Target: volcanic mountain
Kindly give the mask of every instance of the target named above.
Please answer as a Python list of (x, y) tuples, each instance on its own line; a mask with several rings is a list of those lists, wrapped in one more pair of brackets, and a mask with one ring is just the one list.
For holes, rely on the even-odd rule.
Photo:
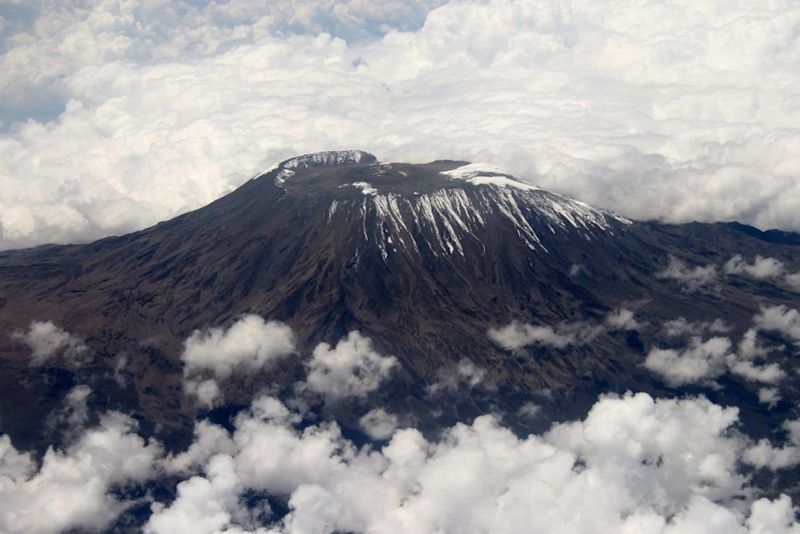
[[(425, 164), (383, 163), (361, 150), (305, 155), (281, 162), (210, 205), (139, 232), (80, 245), (39, 247), (0, 253), (0, 419), (16, 444), (41, 446), (43, 422), (69, 386), (91, 380), (94, 404), (136, 413), (147, 430), (190, 432), (197, 408), (181, 389), (183, 341), (197, 329), (227, 326), (246, 313), (288, 323), (296, 334), (301, 355), (321, 342), (333, 343), (358, 329), (381, 353), (395, 355), (400, 365), (392, 382), (372, 395), (371, 400), (415, 416), (433, 428), (433, 412), (443, 423), (491, 409), (513, 414), (530, 398), (544, 408), (544, 420), (576, 416), (605, 391), (645, 390), (668, 396), (701, 390), (719, 402), (740, 405), (745, 423), (758, 436), (790, 409), (788, 403), (770, 411), (757, 399), (758, 386), (737, 375), (718, 376), (714, 384), (675, 385), (642, 365), (649, 350), (669, 341), (660, 331), (661, 324), (683, 318), (686, 324), (725, 324), (728, 337), (738, 341), (766, 301), (773, 305), (797, 305), (797, 290), (764, 278), (737, 276), (716, 280), (709, 278), (734, 256), (775, 258), (791, 269), (800, 270), (800, 236), (730, 223), (675, 225), (633, 221), (540, 188), (491, 165), (445, 160)], [(30, 349), (18, 339), (32, 321), (50, 321), (83, 340), (95, 356), (90, 364), (76, 368), (54, 362), (32, 370)], [(302, 372), (302, 359), (287, 360), (266, 373), (232, 377), (222, 385), (230, 407), (247, 401), (266, 384), (289, 390)], [(431, 386), (465, 362), (484, 373), (484, 387), (457, 387), (446, 395), (431, 395)], [(783, 386), (784, 399), (796, 398), (798, 376), (792, 372)], [(511, 324), (508, 336), (530, 336), (528, 342), (515, 343), (497, 332)], [(768, 359), (781, 365), (792, 355), (790, 346)], [(623, 325), (622, 313), (633, 312), (640, 329)]]

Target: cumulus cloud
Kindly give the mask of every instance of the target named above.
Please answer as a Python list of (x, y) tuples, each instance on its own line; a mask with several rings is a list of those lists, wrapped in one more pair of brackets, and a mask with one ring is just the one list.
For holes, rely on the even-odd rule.
[(535, 418), (541, 413), (542, 409), (538, 404), (531, 402), (526, 402), (518, 409), (517, 414), (519, 417), (526, 418)]
[[(216, 328), (195, 331), (186, 339), (181, 357), (184, 363), (184, 391), (204, 407), (213, 407), (224, 401), (220, 382), (235, 373), (261, 371), (269, 368), (278, 360), (296, 352), (294, 333), (288, 325), (273, 321), (266, 321), (258, 315), (246, 315), (226, 329)], [(383, 356), (374, 349), (371, 340), (356, 331), (352, 331), (334, 347), (327, 343), (317, 344), (306, 364), (307, 372), (306, 380), (296, 384), (298, 393), (318, 395), (327, 401), (337, 401), (347, 398), (360, 398), (375, 390), (387, 379), (399, 362), (394, 356)]]
[(785, 264), (776, 258), (756, 256), (752, 263), (747, 264), (741, 255), (735, 255), (724, 265), (723, 270), (726, 274), (747, 275), (757, 279), (767, 279), (782, 283), (793, 289), (800, 289), (800, 272), (794, 273), (789, 273)]
[(773, 470), (778, 470), (788, 468), (800, 464), (800, 448), (797, 443), (790, 443), (781, 447), (775, 447), (766, 439), (761, 439), (756, 444), (749, 447), (744, 451), (743, 457), (743, 461), (748, 464), (761, 468), (767, 468)]
[(75, 443), (64, 450), (48, 449), (38, 467), (30, 454), (20, 452), (15, 449), (6, 435), (0, 436), (0, 531), (12, 533), (55, 533), (76, 529), (101, 530), (113, 521), (127, 504), (112, 495), (111, 490), (121, 485), (141, 482), (153, 476), (157, 460), (161, 454), (160, 444), (153, 442), (148, 443), (136, 434), (136, 424), (130, 417), (112, 411), (102, 418), (98, 427), (89, 429)]
[(642, 328), (643, 324), (636, 320), (634, 312), (625, 308), (620, 308), (609, 312), (602, 324), (588, 321), (562, 322), (556, 326), (546, 325), (534, 325), (513, 321), (506, 326), (490, 328), (487, 333), (490, 339), (503, 348), (510, 350), (518, 350), (526, 346), (535, 345), (551, 346), (557, 349), (563, 349), (571, 345), (581, 345), (590, 343), (607, 330), (636, 330)]
[(243, 487), (234, 470), (234, 461), (230, 456), (216, 455), (209, 460), (205, 469), (206, 477), (196, 476), (177, 484), (177, 497), (170, 507), (153, 505), (153, 513), (144, 529), (145, 533), (210, 533), (223, 532), (223, 528), (233, 523), (233, 517), (241, 507), (237, 499)]
[(756, 256), (752, 264), (747, 264), (744, 260), (741, 255), (735, 255), (725, 264), (723, 269), (726, 274), (746, 274), (758, 279), (773, 278), (779, 277), (785, 272), (785, 267), (783, 263), (774, 258)]
[(184, 393), (195, 398), (201, 407), (211, 408), (219, 404), (223, 399), (222, 392), (216, 380), (212, 378), (208, 379), (203, 379), (195, 377), (184, 378)]
[(89, 412), (88, 399), (92, 392), (91, 388), (84, 384), (81, 384), (74, 387), (68, 392), (63, 401), (63, 406), (48, 417), (47, 426), (49, 432), (57, 431), (61, 431), (68, 441), (75, 441), (80, 432), (82, 432), (89, 419)]
[(225, 453), (232, 454), (235, 450), (235, 446), (228, 433), (222, 428), (203, 420), (195, 424), (193, 441), (187, 450), (175, 455), (171, 455), (164, 463), (168, 472), (179, 473), (187, 473), (206, 463), (212, 456), (218, 453)]
[(570, 345), (579, 345), (591, 342), (604, 331), (602, 326), (585, 322), (563, 323), (556, 327), (548, 325), (531, 325), (514, 321), (508, 325), (498, 328), (491, 328), (488, 332), (489, 337), (500, 346), (508, 350), (517, 350), (529, 345), (540, 345), (551, 346), (558, 349), (562, 349)]
[(735, 350), (730, 339), (726, 337), (713, 337), (704, 341), (701, 336), (693, 336), (687, 346), (680, 349), (656, 347), (650, 350), (644, 363), (645, 367), (662, 378), (665, 382), (674, 387), (692, 383), (706, 383), (729, 371), (748, 380), (768, 384), (777, 384), (787, 376), (778, 363), (761, 363), (757, 361), (767, 356), (770, 352), (784, 348), (762, 346), (757, 339), (758, 330), (754, 328), (745, 332)]
[(184, 363), (186, 372), (197, 370), (210, 370), (217, 378), (227, 378), (238, 368), (250, 371), (256, 371), (295, 351), (294, 336), (289, 326), (279, 322), (267, 321), (256, 315), (246, 315), (226, 329), (216, 328), (194, 331), (184, 343), (184, 350), (181, 358)]
[(608, 314), (605, 320), (605, 324), (612, 329), (625, 330), (640, 330), (643, 326), (643, 324), (636, 320), (634, 312), (630, 309), (620, 308)]
[(27, 331), (13, 333), (12, 338), (28, 346), (32, 351), (30, 363), (32, 367), (40, 366), (52, 359), (59, 357), (70, 367), (78, 367), (90, 362), (92, 358), (91, 350), (80, 338), (60, 328), (50, 321), (32, 321)]
[(737, 219), (764, 227), (800, 228), (796, 124), (799, 118), (796, 26), (800, 8), (789, 0), (772, 2), (707, 0), (687, 6), (678, 0), (550, 3), (491, 0), (484, 2), (387, 2), (363, 0), (285, 3), (240, 0), (233, 2), (187, 2), (163, 4), (96, 2), (42, 2), (26, 4), (17, 20), (6, 18), (0, 55), (0, 112), (5, 129), (0, 138), (0, 249), (52, 241), (83, 240), (142, 227), (209, 202), (273, 161), (298, 153), (346, 147), (366, 148), (386, 160), (422, 161), (440, 158), (492, 161), (542, 185), (635, 218), (658, 218), (670, 221)]
[(698, 290), (703, 287), (714, 284), (717, 280), (718, 276), (717, 267), (713, 264), (691, 267), (687, 266), (685, 262), (674, 256), (670, 256), (668, 266), (663, 270), (657, 273), (656, 276), (663, 279), (669, 279), (677, 281), (681, 285), (683, 290), (690, 293)]
[[(737, 254), (723, 264), (721, 272), (727, 275), (739, 275), (748, 276), (758, 280), (767, 280), (787, 286), (792, 289), (800, 289), (800, 273), (789, 273), (785, 264), (776, 258), (756, 256), (751, 263), (747, 263), (743, 257)], [(674, 256), (670, 256), (668, 267), (655, 274), (660, 278), (675, 280), (682, 285), (683, 290), (690, 293), (698, 290), (703, 287), (716, 284), (719, 278), (719, 270), (714, 263), (703, 266), (688, 267), (686, 263)]]
[[(786, 443), (753, 442), (738, 430), (738, 409), (718, 406), (703, 398), (654, 399), (645, 393), (601, 397), (582, 420), (555, 424), (544, 434), (519, 437), (501, 425), (497, 416), (487, 415), (448, 428), (438, 439), (426, 439), (416, 428), (397, 429), (395, 417), (377, 408), (361, 417), (362, 426), (387, 443), (360, 447), (344, 437), (335, 421), (312, 424), (275, 397), (261, 396), (235, 418), (230, 430), (203, 420), (197, 423), (193, 442), (185, 451), (165, 457), (159, 445), (137, 436), (135, 423), (128, 417), (112, 411), (62, 452), (51, 448), (38, 466), (30, 454), (16, 450), (5, 435), (0, 437), (0, 527), (5, 532), (58, 532), (71, 529), (106, 529), (129, 503), (115, 494), (113, 489), (141, 483), (164, 471), (181, 479), (173, 502), (151, 502), (151, 514), (143, 530), (149, 533), (227, 532), (285, 534), (292, 532), (433, 532), (445, 530), (506, 532), (567, 530), (584, 533), (615, 531), (664, 533), (717, 531), (790, 533), (797, 529), (792, 502), (784, 495), (772, 500), (757, 497), (738, 462), (773, 470), (795, 466), (799, 462), (800, 424), (796, 421), (785, 422)], [(270, 503), (288, 504), (288, 514), (277, 514)]]
[(749, 381), (760, 382), (766, 384), (776, 384), (785, 378), (786, 374), (777, 363), (772, 363), (764, 365), (759, 365), (747, 360), (739, 360), (728, 363), (731, 372), (744, 378)]
[(398, 419), (396, 415), (387, 412), (381, 408), (376, 408), (371, 410), (359, 419), (359, 425), (372, 439), (381, 440), (387, 439), (393, 435), (398, 426)]
[[(217, 381), (225, 379), (236, 371), (251, 372), (266, 369), (279, 359), (287, 356), (295, 351), (295, 342), (293, 332), (289, 326), (279, 322), (265, 320), (259, 316), (250, 314), (241, 318), (226, 329), (214, 327), (206, 330), (196, 330), (184, 341), (184, 348), (181, 358), (184, 362), (185, 388), (187, 394), (194, 395), (202, 405), (212, 406), (222, 397)], [(211, 374), (211, 378), (202, 378), (203, 373)]]
[(732, 345), (728, 338), (714, 337), (704, 341), (699, 337), (693, 337), (688, 346), (681, 349), (671, 349), (653, 348), (648, 354), (644, 364), (647, 369), (663, 378), (669, 384), (674, 387), (689, 383), (700, 382), (718, 377), (726, 371), (726, 361), (729, 356)]
[(772, 387), (765, 387), (758, 390), (758, 399), (760, 403), (767, 404), (769, 408), (773, 408), (780, 401), (782, 397), (779, 392), (778, 388)]
[(307, 365), (308, 369), (306, 381), (300, 386), (302, 390), (321, 395), (327, 400), (334, 401), (343, 399), (364, 397), (369, 393), (377, 389), (389, 376), (398, 363), (394, 356), (383, 356), (374, 350), (371, 340), (356, 331), (352, 331), (334, 347), (326, 343), (321, 343), (315, 348)]
[(455, 393), (462, 390), (469, 390), (481, 386), (490, 389), (494, 386), (486, 383), (487, 371), (473, 362), (467, 359), (462, 359), (455, 366), (443, 368), (439, 370), (437, 380), (427, 388), (429, 395), (437, 395), (441, 393)]
[(712, 321), (702, 321), (690, 322), (684, 316), (679, 318), (670, 320), (664, 322), (662, 328), (662, 333), (667, 337), (673, 337), (696, 336), (707, 333), (716, 334), (722, 334), (730, 331), (732, 328), (719, 318)]
[(796, 345), (800, 344), (800, 311), (783, 305), (762, 307), (760, 311), (754, 319), (754, 322), (761, 330), (778, 332), (787, 337), (793, 340)]
[[(263, 397), (256, 401), (269, 409), (253, 409), (237, 418), (230, 439), (235, 449), (208, 455), (199, 474), (179, 484), (177, 500), (167, 505), (156, 502), (145, 532), (265, 532), (396, 532), (477, 531), (506, 532), (567, 530), (573, 532), (646, 532), (661, 533), (725, 531), (755, 534), (761, 532), (788, 533), (798, 529), (791, 500), (784, 495), (772, 500), (753, 496), (747, 475), (739, 471), (739, 458), (748, 458), (766, 468), (789, 464), (766, 456), (793, 444), (778, 449), (767, 442), (754, 444), (737, 430), (738, 409), (720, 407), (702, 398), (658, 401), (645, 394), (602, 397), (583, 420), (554, 425), (546, 434), (518, 438), (493, 416), (481, 416), (470, 424), (457, 424), (432, 442), (415, 429), (396, 430), (387, 444), (378, 449), (358, 448), (343, 437), (335, 423), (299, 428), (292, 424), (288, 409), (275, 398)], [(243, 496), (247, 489), (288, 500), (289, 514), (280, 519), (265, 505), (246, 511)]]
[(785, 283), (795, 290), (800, 292), (800, 272), (789, 274), (785, 276)]

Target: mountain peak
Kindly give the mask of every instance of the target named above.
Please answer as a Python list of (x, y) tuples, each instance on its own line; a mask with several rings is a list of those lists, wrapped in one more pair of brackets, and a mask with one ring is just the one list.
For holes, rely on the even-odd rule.
[(365, 151), (357, 150), (345, 150), (343, 151), (326, 151), (307, 154), (294, 157), (280, 163), (279, 167), (285, 169), (298, 169), (316, 167), (344, 165), (360, 163), (373, 163), (377, 162), (377, 158), (373, 155)]
[(557, 246), (552, 239), (565, 239), (574, 232), (588, 240), (600, 233), (613, 233), (629, 221), (569, 198), (543, 190), (499, 167), (488, 163), (442, 160), (419, 164), (378, 162), (371, 154), (361, 151), (312, 153), (287, 160), (262, 175), (263, 183), (276, 186), (282, 199), (325, 215), (324, 225), (346, 228), (353, 224), (352, 233), (365, 243), (376, 245), (384, 262), (394, 253), (418, 255), (428, 250), (432, 255), (466, 255), (484, 250), (485, 242), (507, 231), (526, 248), (548, 252)]
[(277, 167), (280, 171), (276, 177), (275, 181), (279, 184), (284, 182), (289, 178), (294, 175), (297, 170), (322, 167), (333, 167), (363, 163), (368, 164), (377, 162), (377, 158), (373, 155), (367, 152), (359, 150), (345, 150), (343, 151), (326, 151), (302, 155), (291, 158), (280, 163)]

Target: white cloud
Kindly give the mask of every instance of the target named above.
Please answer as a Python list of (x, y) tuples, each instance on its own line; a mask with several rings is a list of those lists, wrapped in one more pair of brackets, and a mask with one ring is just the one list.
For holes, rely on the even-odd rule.
[[(738, 409), (720, 407), (703, 398), (654, 399), (644, 393), (601, 397), (583, 420), (554, 424), (547, 433), (519, 438), (490, 414), (449, 428), (437, 440), (427, 440), (418, 430), (383, 427), (388, 414), (372, 410), (386, 445), (358, 447), (343, 437), (336, 423), (309, 424), (275, 397), (262, 396), (236, 418), (231, 431), (205, 421), (197, 423), (194, 441), (186, 451), (165, 458), (157, 443), (147, 443), (134, 433), (136, 424), (126, 416), (111, 412), (64, 451), (49, 450), (38, 467), (31, 456), (15, 449), (6, 436), (0, 437), (0, 528), (5, 532), (57, 532), (74, 528), (105, 529), (128, 503), (109, 494), (113, 488), (151, 479), (163, 464), (167, 473), (187, 477), (177, 485), (177, 498), (169, 504), (154, 502), (144, 532), (270, 533), (350, 531), (423, 534), (442, 530), (508, 532), (565, 530), (584, 533), (617, 532), (671, 533), (716, 531), (789, 533), (797, 529), (790, 499), (781, 496), (774, 500), (756, 498), (747, 475), (739, 471), (739, 459), (756, 467), (780, 470), (797, 464), (800, 427), (796, 420), (784, 423), (789, 438), (779, 447), (765, 440), (754, 443), (738, 430)], [(281, 520), (265, 502), (246, 497), (259, 493), (289, 504), (290, 512)]]
[(778, 388), (772, 387), (763, 387), (758, 390), (758, 398), (760, 403), (767, 404), (769, 408), (773, 408), (780, 401), (782, 397), (779, 392)]
[[(644, 364), (646, 368), (660, 376), (667, 383), (673, 387), (691, 383), (706, 383), (729, 371), (750, 381), (768, 384), (776, 384), (785, 378), (786, 374), (777, 363), (759, 363), (755, 360), (766, 357), (770, 352), (784, 348), (762, 346), (757, 339), (758, 330), (754, 328), (744, 333), (735, 351), (729, 337), (713, 337), (705, 341), (698, 335), (691, 338), (688, 346), (681, 349), (666, 349), (657, 347), (650, 350)], [(684, 330), (682, 331), (696, 330), (695, 325), (703, 325), (699, 323), (691, 324), (675, 323), (679, 326), (670, 326), (667, 331)]]
[(290, 328), (283, 323), (272, 321), (268, 322), (256, 315), (247, 315), (233, 323), (228, 329), (216, 328), (194, 331), (184, 343), (184, 350), (181, 357), (187, 373), (197, 370), (210, 370), (217, 378), (227, 378), (238, 368), (249, 371), (260, 370), (295, 351), (294, 336)]
[(606, 317), (605, 324), (612, 329), (631, 330), (640, 330), (644, 325), (635, 319), (634, 311), (623, 308), (618, 309), (613, 311)]
[[(245, 315), (226, 329), (216, 327), (205, 330), (196, 330), (184, 341), (184, 348), (181, 358), (184, 363), (184, 388), (187, 394), (195, 396), (201, 405), (212, 406), (220, 400), (222, 395), (217, 381), (226, 379), (235, 372), (254, 372), (269, 368), (274, 362), (295, 352), (295, 342), (293, 332), (289, 326), (275, 321), (266, 321), (258, 315)], [(203, 373), (211, 373), (212, 378), (202, 378)]]
[(195, 424), (193, 441), (188, 449), (176, 455), (172, 455), (165, 460), (165, 467), (168, 471), (176, 473), (187, 473), (206, 463), (211, 457), (218, 453), (234, 454), (235, 446), (228, 433), (223, 428), (203, 420)]
[(491, 416), (478, 417), (472, 424), (456, 424), (437, 441), (428, 441), (415, 429), (396, 430), (385, 447), (359, 449), (342, 437), (335, 424), (295, 429), (277, 399), (262, 398), (258, 402), (271, 408), (241, 415), (231, 436), (237, 450), (207, 456), (202, 473), (180, 484), (178, 498), (168, 506), (155, 504), (146, 532), (251, 532), (258, 512), (243, 510), (242, 492), (248, 488), (289, 499), (290, 514), (280, 521), (262, 513), (260, 531), (273, 533), (342, 531), (420, 534), (439, 531), (478, 532), (565, 531), (585, 533), (616, 532), (725, 532), (789, 534), (798, 528), (790, 498), (757, 499), (748, 487), (749, 478), (738, 470), (739, 458), (747, 457), (766, 467), (782, 464), (770, 456), (776, 449), (762, 452), (737, 430), (738, 410), (718, 406), (703, 398), (656, 400), (645, 394), (600, 398), (584, 420), (554, 425), (548, 433), (519, 438)]
[(705, 341), (698, 337), (692, 337), (688, 346), (680, 350), (656, 348), (650, 350), (644, 364), (647, 369), (663, 378), (670, 386), (678, 386), (690, 383), (701, 382), (718, 377), (726, 371), (726, 360), (730, 355), (732, 346), (729, 338), (713, 337)]
[(443, 157), (495, 162), (540, 184), (635, 218), (659, 218), (671, 221), (738, 219), (764, 227), (800, 228), (796, 123), (800, 120), (797, 35), (800, 8), (790, 0), (772, 2), (705, 0), (687, 6), (679, 0), (549, 3), (496, 0), (446, 3), (374, 1), (277, 3), (242, 0), (224, 3), (44, 2), (29, 6), (32, 23), (8, 23), (0, 57), (0, 112), (8, 129), (0, 137), (0, 248), (89, 238), (136, 229), (209, 202), (273, 161), (297, 153), (348, 146), (368, 149), (385, 160), (424, 161)]
[(492, 389), (493, 385), (486, 383), (487, 371), (470, 360), (466, 359), (461, 359), (455, 366), (442, 368), (438, 372), (438, 376), (436, 381), (428, 386), (427, 390), (429, 395), (437, 395), (444, 392), (455, 393), (463, 390), (467, 391), (482, 385), (485, 388)]
[(794, 341), (796, 345), (800, 345), (800, 311), (783, 305), (762, 307), (760, 311), (754, 318), (754, 322), (759, 329), (767, 331), (773, 331), (778, 332), (788, 337)]
[(68, 392), (64, 399), (64, 406), (59, 410), (51, 415), (49, 422), (55, 425), (65, 425), (65, 434), (69, 437), (75, 437), (77, 433), (83, 430), (89, 419), (89, 414), (88, 399), (92, 392), (91, 388), (83, 384), (74, 387)]
[(326, 343), (321, 343), (314, 349), (311, 359), (307, 364), (308, 370), (306, 381), (302, 385), (303, 390), (322, 395), (327, 400), (333, 401), (351, 397), (363, 397), (375, 390), (387, 379), (399, 361), (393, 356), (383, 356), (374, 350), (371, 340), (356, 331), (351, 331), (346, 339), (340, 340), (334, 348)]
[(371, 410), (359, 419), (359, 425), (372, 439), (381, 440), (387, 439), (393, 435), (398, 426), (398, 419), (396, 415), (387, 412), (381, 408), (376, 408)]
[(797, 534), (800, 528), (795, 521), (796, 509), (787, 495), (782, 495), (773, 501), (766, 499), (760, 499), (754, 502), (751, 508), (751, 515), (747, 520), (746, 524), (752, 534), (787, 533)]
[(508, 350), (517, 350), (525, 346), (539, 344), (553, 347), (558, 349), (562, 349), (570, 345), (579, 345), (591, 342), (604, 331), (602, 326), (586, 322), (562, 323), (556, 327), (548, 325), (531, 325), (514, 321), (508, 325), (498, 328), (492, 328), (488, 331), (488, 335), (495, 343)]
[(184, 392), (188, 395), (196, 398), (198, 405), (207, 408), (211, 408), (217, 406), (223, 399), (222, 393), (216, 380), (214, 379), (184, 378)]
[(234, 470), (234, 460), (228, 455), (215, 455), (208, 462), (205, 477), (195, 476), (178, 484), (176, 501), (167, 508), (157, 505), (153, 506), (153, 514), (144, 529), (144, 533), (196, 534), (210, 534), (222, 532), (224, 527), (232, 522), (233, 515), (238, 508), (238, 496), (243, 488)]
[(785, 270), (785, 265), (780, 261), (774, 258), (756, 256), (752, 264), (747, 264), (743, 259), (741, 255), (735, 255), (724, 265), (723, 269), (726, 274), (746, 274), (757, 279), (777, 278), (784, 274)]
[(644, 324), (636, 320), (634, 312), (625, 308), (619, 308), (608, 313), (602, 323), (597, 323), (588, 321), (562, 322), (556, 326), (546, 325), (534, 325), (513, 321), (506, 326), (490, 328), (487, 333), (490, 339), (500, 346), (508, 350), (518, 350), (529, 345), (543, 345), (561, 349), (571, 345), (581, 345), (591, 343), (607, 329), (616, 330), (635, 330), (643, 328)]
[(790, 467), (800, 464), (800, 448), (794, 445), (788, 445), (778, 448), (774, 447), (767, 439), (763, 439), (745, 450), (742, 458), (745, 463), (758, 467), (774, 470), (784, 469)]
[(726, 274), (745, 274), (757, 279), (767, 279), (783, 283), (793, 289), (800, 290), (800, 272), (794, 273), (788, 273), (786, 265), (778, 259), (769, 257), (764, 257), (757, 255), (751, 264), (746, 263), (740, 255), (735, 255), (724, 265), (723, 269)]
[(679, 318), (667, 321), (663, 323), (662, 330), (665, 336), (670, 337), (697, 336), (705, 333), (720, 334), (729, 332), (732, 328), (719, 318), (712, 321), (705, 321), (689, 322), (684, 316)]
[(124, 375), (128, 362), (128, 356), (123, 354), (116, 357), (113, 372), (113, 377), (116, 383), (123, 389), (127, 387), (127, 382)]
[(526, 402), (518, 409), (517, 414), (519, 417), (528, 418), (535, 418), (541, 413), (542, 409), (538, 404), (531, 402)]
[(739, 375), (747, 380), (767, 384), (777, 384), (785, 378), (786, 374), (777, 363), (772, 363), (764, 365), (757, 365), (750, 361), (744, 360), (735, 360), (729, 363), (730, 371), (734, 374)]
[(78, 367), (90, 362), (92, 358), (92, 352), (80, 338), (60, 328), (50, 321), (31, 321), (27, 332), (15, 332), (12, 337), (28, 346), (32, 351), (30, 366), (40, 366), (52, 359), (58, 357), (63, 358), (64, 363), (72, 367)]
[(794, 273), (786, 275), (785, 280), (786, 284), (796, 291), (800, 291), (800, 272), (796, 272), (798, 273)]
[(113, 520), (126, 504), (110, 494), (108, 490), (118, 485), (143, 481), (153, 476), (157, 460), (161, 454), (161, 448), (156, 442), (147, 443), (135, 433), (136, 423), (127, 416), (112, 412), (103, 417), (98, 427), (86, 430), (78, 441), (63, 451), (49, 448), (38, 467), (30, 455), (19, 453), (11, 444), (7, 436), (0, 436), (0, 531), (11, 533), (56, 533), (73, 529), (101, 530)]
[(684, 291), (689, 292), (693, 292), (698, 290), (703, 287), (713, 284), (717, 281), (718, 275), (716, 265), (710, 264), (703, 266), (688, 267), (682, 260), (673, 256), (669, 256), (669, 265), (662, 271), (656, 273), (656, 277), (674, 280), (680, 283)]

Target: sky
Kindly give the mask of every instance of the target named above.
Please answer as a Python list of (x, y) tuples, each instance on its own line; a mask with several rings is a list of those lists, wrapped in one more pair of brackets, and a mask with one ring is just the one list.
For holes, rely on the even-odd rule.
[(1, 0), (0, 5), (0, 249), (83, 241), (142, 228), (213, 201), (275, 162), (305, 152), (355, 148), (370, 151), (383, 161), (421, 162), (447, 158), (494, 163), (543, 187), (637, 219), (657, 219), (670, 222), (736, 220), (763, 228), (800, 229), (800, 4), (793, 0), (450, 1), (330, 0), (281, 2), (264, 0), (192, 1)]

